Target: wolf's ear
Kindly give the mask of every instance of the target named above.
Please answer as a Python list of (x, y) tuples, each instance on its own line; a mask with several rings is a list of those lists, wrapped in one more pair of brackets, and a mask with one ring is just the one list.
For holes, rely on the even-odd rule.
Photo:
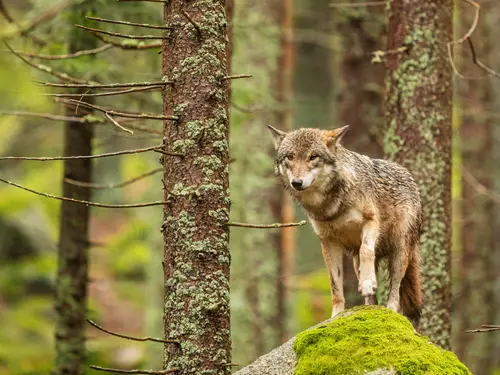
[(286, 133), (277, 129), (270, 125), (267, 125), (270, 132), (272, 136), (272, 140), (275, 148), (277, 151), (279, 147), (286, 135)]
[(329, 131), (326, 132), (326, 143), (328, 147), (335, 146), (339, 145), (342, 138), (345, 134), (349, 128), (349, 124), (345, 126)]

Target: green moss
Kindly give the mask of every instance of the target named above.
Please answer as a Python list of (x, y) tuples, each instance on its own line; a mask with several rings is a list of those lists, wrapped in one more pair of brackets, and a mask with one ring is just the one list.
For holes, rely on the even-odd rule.
[(465, 374), (470, 374), (469, 370), (457, 358), (454, 354), (430, 343), (427, 337), (417, 335), (409, 321), (401, 315), (381, 306), (361, 306), (347, 312), (346, 316), (340, 317), (326, 325), (300, 333), (294, 343), (294, 347), (298, 360), (294, 375), (319, 374), (329, 375), (352, 374), (361, 374), (379, 369), (393, 369), (398, 375)]

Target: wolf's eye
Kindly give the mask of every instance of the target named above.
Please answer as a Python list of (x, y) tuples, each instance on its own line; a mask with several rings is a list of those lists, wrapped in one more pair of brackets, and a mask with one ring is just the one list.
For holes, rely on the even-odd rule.
[(284, 158), (290, 161), (293, 160), (293, 155), (288, 155)]
[(314, 154), (311, 154), (309, 158), (310, 162), (311, 161), (318, 159), (318, 155)]

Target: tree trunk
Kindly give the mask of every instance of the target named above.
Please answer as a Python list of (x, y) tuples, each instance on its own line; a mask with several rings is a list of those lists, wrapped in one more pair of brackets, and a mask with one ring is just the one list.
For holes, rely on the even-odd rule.
[(165, 291), (164, 317), (165, 337), (180, 341), (180, 345), (166, 344), (164, 354), (164, 368), (179, 368), (177, 374), (208, 373), (215, 374), (229, 374), (231, 360), (230, 345), (229, 286), (229, 267), (230, 263), (228, 222), (230, 205), (228, 185), (228, 82), (224, 79), (227, 74), (227, 26), (224, 0), (209, 0), (195, 4), (186, 0), (173, 0), (165, 4), (165, 22), (174, 28), (169, 39), (165, 40), (162, 51), (164, 77), (175, 82), (164, 90), (164, 114), (179, 116), (179, 121), (166, 121), (164, 129), (165, 151), (183, 153), (184, 157), (163, 155), (165, 200), (163, 229), (164, 239), (164, 269)]
[(422, 268), (422, 279), (425, 301), (420, 328), (434, 342), (446, 348), (450, 348), (451, 316), (451, 279), (450, 274), (451, 202), (451, 159), (452, 79), (452, 70), (447, 58), (446, 43), (452, 40), (453, 0), (425, 1), (390, 0), (387, 4), (389, 10), (388, 51), (407, 46), (405, 52), (388, 55), (388, 71), (386, 91), (386, 105), (387, 125), (384, 148), (387, 157), (396, 161), (409, 168), (420, 187), (423, 209), (423, 222), (421, 238)]
[[(277, 0), (274, 13), (276, 21), (280, 26), (281, 34), (279, 55), (276, 74), (275, 93), (276, 100), (278, 104), (276, 126), (285, 131), (291, 131), (293, 127), (293, 122), (291, 102), (292, 90), (293, 46), (292, 38), (293, 16), (293, 0)], [(290, 295), (289, 290), (294, 269), (295, 255), (295, 228), (282, 228), (275, 238), (275, 247), (277, 252), (276, 293), (276, 315), (273, 321), (280, 341), (284, 342), (288, 339), (287, 326), (287, 303)], [(278, 222), (293, 222), (295, 216), (293, 202), (289, 195), (285, 193), (281, 185), (278, 185), (272, 201), (273, 214)]]
[[(65, 201), (61, 203), (60, 226), (60, 236), (58, 250), (58, 266), (56, 286), (56, 300), (55, 304), (56, 314), (55, 342), (56, 352), (54, 375), (80, 375), (86, 373), (85, 366), (86, 355), (85, 346), (86, 304), (87, 300), (89, 225), (90, 207)], [(64, 156), (91, 155), (92, 149), (93, 125), (76, 122), (66, 122), (64, 130)], [(64, 161), (64, 178), (85, 182), (91, 182), (92, 164), (90, 158)], [(96, 40), (83, 35), (80, 30), (74, 29), (70, 35), (69, 48), (70, 53), (93, 48), (97, 45)], [(63, 196), (75, 199), (89, 201), (91, 194), (89, 188), (76, 186), (63, 182)], [(81, 23), (87, 11), (91, 10), (92, 4), (86, 4), (75, 9), (71, 18), (71, 26), (75, 23), (75, 17)], [(76, 117), (81, 115), (68, 107), (67, 112), (68, 116)], [(82, 101), (92, 102), (86, 98), (81, 98)]]

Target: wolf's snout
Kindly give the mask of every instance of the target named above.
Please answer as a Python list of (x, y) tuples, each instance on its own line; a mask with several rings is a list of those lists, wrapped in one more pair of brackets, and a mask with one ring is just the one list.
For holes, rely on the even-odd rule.
[(291, 184), (294, 189), (298, 190), (302, 190), (303, 188), (303, 181), (302, 179), (298, 179), (294, 178), (291, 180)]

